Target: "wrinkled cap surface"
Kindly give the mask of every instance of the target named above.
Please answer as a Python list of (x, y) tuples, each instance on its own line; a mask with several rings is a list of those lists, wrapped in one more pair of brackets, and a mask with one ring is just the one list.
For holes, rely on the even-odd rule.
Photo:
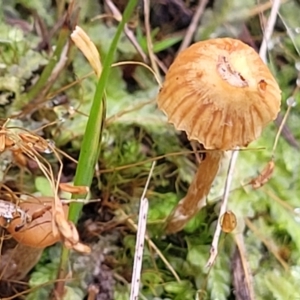
[(228, 38), (221, 38), (198, 42), (179, 54), (167, 72), (163, 86), (158, 95), (158, 107), (167, 115), (169, 122), (174, 124), (176, 129), (185, 131), (190, 140), (195, 140), (203, 144), (206, 149), (228, 150), (237, 147), (243, 147), (259, 137), (264, 127), (271, 121), (275, 119), (280, 109), (281, 97), (280, 88), (268, 68), (253, 49), (239, 40)]

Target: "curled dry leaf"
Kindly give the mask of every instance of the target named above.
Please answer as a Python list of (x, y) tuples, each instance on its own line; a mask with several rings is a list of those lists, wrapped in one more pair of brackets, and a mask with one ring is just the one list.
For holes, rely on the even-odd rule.
[(78, 252), (84, 253), (87, 254), (91, 253), (91, 249), (90, 247), (86, 245), (81, 243), (76, 243), (78, 244), (73, 245), (72, 249)]
[(55, 216), (55, 221), (58, 227), (58, 229), (64, 239), (69, 241), (73, 244), (78, 243), (79, 241), (79, 236), (77, 231), (74, 227), (73, 223), (70, 222), (66, 220), (66, 218), (59, 213), (56, 213)]
[(25, 132), (27, 133), (19, 133), (19, 137), (24, 141), (22, 142), (33, 144), (39, 143), (41, 139), (39, 137), (29, 133), (30, 132)]
[(72, 249), (83, 253), (90, 253), (91, 251), (90, 247), (79, 242), (79, 235), (77, 230), (74, 224), (66, 219), (65, 217), (58, 212), (56, 212), (55, 217), (55, 222), (61, 235), (64, 244), (68, 249)]
[[(52, 205), (53, 197), (30, 197), (26, 201), (19, 203), (19, 208), (23, 210), (27, 215), (32, 216), (32, 221), (24, 224), (22, 222), (22, 218), (18, 217), (12, 220), (7, 229), (14, 239), (21, 243), (21, 244), (36, 248), (44, 248), (53, 244), (61, 240), (60, 234), (53, 234), (52, 225)], [(68, 206), (64, 204), (63, 208), (66, 217), (68, 213)]]
[(270, 179), (274, 171), (275, 165), (274, 161), (272, 160), (268, 162), (268, 163), (259, 175), (255, 178), (250, 181), (250, 183), (253, 189), (257, 189), (261, 187), (267, 183)]
[[(9, 136), (5, 136), (5, 147), (3, 148), (3, 144), (1, 144), (1, 149), (8, 148), (12, 147), (16, 144), (15, 143)], [(1, 153), (1, 150), (0, 151)]]
[(75, 186), (70, 184), (64, 183), (60, 183), (59, 186), (62, 191), (67, 192), (73, 194), (83, 195), (88, 193), (89, 191), (89, 187), (85, 186)]
[(95, 45), (91, 40), (89, 37), (81, 27), (77, 26), (71, 35), (71, 38), (75, 44), (80, 50), (84, 55), (89, 62), (94, 71), (98, 77), (100, 76), (102, 69), (102, 67), (99, 53)]
[(6, 125), (11, 119), (7, 119), (5, 123), (0, 130), (0, 153), (6, 150), (11, 151), (13, 158), (14, 163), (21, 167), (26, 167), (28, 162), (28, 156), (32, 158), (35, 156), (36, 152), (49, 153), (53, 151), (51, 146), (51, 142), (48, 141), (35, 134), (25, 131), (21, 132), (20, 129), (6, 127)]
[(6, 147), (6, 141), (5, 134), (2, 132), (0, 132), (0, 153), (4, 151)]
[(71, 221), (67, 220), (66, 216), (63, 210), (64, 206), (61, 200), (57, 198), (55, 198), (55, 205), (54, 222), (52, 222), (56, 225), (53, 227), (53, 232), (57, 231), (60, 235), (61, 239), (68, 248), (79, 251), (79, 249), (82, 249), (82, 252), (87, 253), (91, 252), (89, 247), (84, 245), (79, 242), (79, 235), (77, 230), (75, 226)]
[(13, 158), (15, 163), (20, 166), (22, 167), (26, 167), (27, 165), (27, 157), (24, 155), (22, 150), (18, 148), (14, 150), (10, 150), (12, 151)]
[(34, 149), (36, 151), (43, 153), (48, 152), (48, 153), (53, 151), (49, 148), (50, 144), (49, 141), (46, 140), (40, 137), (41, 136), (34, 135), (28, 132), (24, 133), (19, 133), (18, 135), (22, 142), (23, 147), (30, 150), (30, 149)]
[(69, 249), (75, 250), (75, 251), (87, 254), (91, 253), (91, 248), (88, 246), (79, 242), (80, 243), (73, 244), (67, 240), (65, 240), (64, 243), (65, 247)]

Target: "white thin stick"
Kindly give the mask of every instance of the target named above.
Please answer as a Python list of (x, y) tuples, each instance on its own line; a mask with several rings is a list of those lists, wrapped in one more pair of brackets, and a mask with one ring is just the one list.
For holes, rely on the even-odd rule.
[(221, 220), (225, 212), (226, 212), (229, 195), (235, 167), (236, 163), (239, 153), (239, 151), (233, 151), (231, 157), (229, 164), (226, 180), (224, 188), (223, 196), (223, 200), (222, 201), (217, 225), (216, 230), (214, 234), (212, 245), (210, 251), (210, 256), (208, 261), (206, 265), (206, 267), (211, 267), (213, 264), (217, 256), (218, 252), (218, 244), (220, 235), (222, 230), (221, 227)]
[(268, 20), (267, 25), (264, 32), (263, 39), (260, 49), (259, 54), (264, 63), (267, 63), (267, 46), (270, 39), (272, 35), (276, 20), (281, 2), (280, 0), (275, 0), (271, 3), (273, 3), (271, 10), (270, 16)]
[(85, 204), (99, 202), (103, 200), (99, 199), (82, 199), (78, 198), (80, 199), (60, 199), (60, 200), (63, 204), (67, 204), (75, 202), (83, 203)]
[(140, 277), (142, 268), (142, 261), (144, 245), (144, 241), (146, 230), (147, 219), (148, 207), (148, 202), (147, 198), (143, 198), (141, 201), (139, 213), (138, 227), (137, 234), (134, 260), (133, 271), (131, 283), (131, 289), (130, 300), (138, 300), (139, 294)]
[[(160, 259), (161, 259), (172, 274), (176, 280), (177, 282), (181, 282), (181, 280), (180, 278), (172, 266), (164, 256), (163, 254), (153, 242), (147, 234), (145, 235), (145, 239), (148, 243), (150, 248), (152, 248), (156, 253)], [(123, 211), (121, 211), (124, 217), (124, 219), (126, 219), (128, 223), (133, 229), (137, 231), (137, 225), (133, 222), (131, 218), (126, 215)]]
[(156, 162), (154, 161), (152, 164), (140, 201), (139, 217), (138, 222), (137, 235), (136, 239), (135, 252), (133, 270), (131, 283), (131, 287), (130, 300), (138, 300), (139, 295), (139, 291), (140, 279), (142, 267), (142, 261), (143, 255), (144, 243), (146, 232), (147, 216), (149, 203), (146, 197), (145, 199), (145, 195), (149, 185), (150, 181), (154, 168)]

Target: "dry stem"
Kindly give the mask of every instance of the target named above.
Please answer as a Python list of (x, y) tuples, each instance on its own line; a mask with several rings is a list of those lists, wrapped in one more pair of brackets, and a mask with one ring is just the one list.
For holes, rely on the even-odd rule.
[(178, 51), (178, 53), (187, 48), (190, 44), (193, 38), (193, 36), (197, 28), (197, 26), (202, 15), (208, 2), (208, 0), (200, 0), (196, 11), (191, 22), (183, 40)]
[(224, 214), (226, 212), (227, 206), (230, 190), (231, 185), (234, 173), (234, 170), (236, 163), (238, 157), (239, 151), (233, 151), (231, 157), (230, 161), (226, 180), (223, 195), (223, 199), (222, 201), (218, 219), (217, 226), (210, 251), (210, 257), (207, 263), (206, 267), (211, 267), (213, 264), (217, 256), (218, 252), (218, 244), (220, 235), (222, 230), (221, 225), (221, 221)]

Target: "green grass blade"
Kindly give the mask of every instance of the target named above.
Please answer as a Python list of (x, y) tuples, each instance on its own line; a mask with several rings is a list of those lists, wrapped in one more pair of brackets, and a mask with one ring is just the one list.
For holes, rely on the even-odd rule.
[[(85, 132), (82, 144), (77, 168), (74, 180), (74, 185), (90, 186), (93, 178), (95, 167), (100, 151), (100, 145), (103, 125), (105, 120), (105, 90), (114, 56), (117, 46), (120, 37), (125, 25), (128, 21), (136, 5), (138, 0), (130, 0), (127, 5), (123, 14), (123, 18), (119, 24), (115, 35), (110, 46), (109, 51), (104, 62), (102, 72), (97, 85)], [(70, 250), (64, 247), (63, 247), (61, 255), (60, 265), (58, 273), (57, 279), (62, 279), (66, 277)], [(82, 203), (74, 203), (76, 202), (70, 204), (69, 214), (69, 218), (72, 222), (77, 223), (79, 217), (82, 209)], [(56, 294), (62, 296), (64, 293), (65, 280), (58, 280), (55, 286), (55, 290)], [(86, 195), (75, 195), (81, 197)]]
[[(123, 31), (125, 25), (128, 21), (137, 3), (137, 0), (130, 0), (123, 14), (123, 18), (119, 24), (115, 35), (110, 46), (109, 51), (103, 64), (103, 69), (97, 85), (92, 106), (86, 128), (82, 143), (78, 164), (74, 181), (74, 185), (81, 186), (90, 186), (94, 175), (95, 165), (99, 155), (102, 130), (102, 125), (105, 119), (105, 90), (111, 69), (111, 65), (113, 62), (114, 54), (116, 50), (119, 39)], [(69, 216), (70, 220), (76, 223), (82, 209), (82, 203), (73, 203), (70, 205)], [(84, 195), (80, 195), (81, 198)]]

